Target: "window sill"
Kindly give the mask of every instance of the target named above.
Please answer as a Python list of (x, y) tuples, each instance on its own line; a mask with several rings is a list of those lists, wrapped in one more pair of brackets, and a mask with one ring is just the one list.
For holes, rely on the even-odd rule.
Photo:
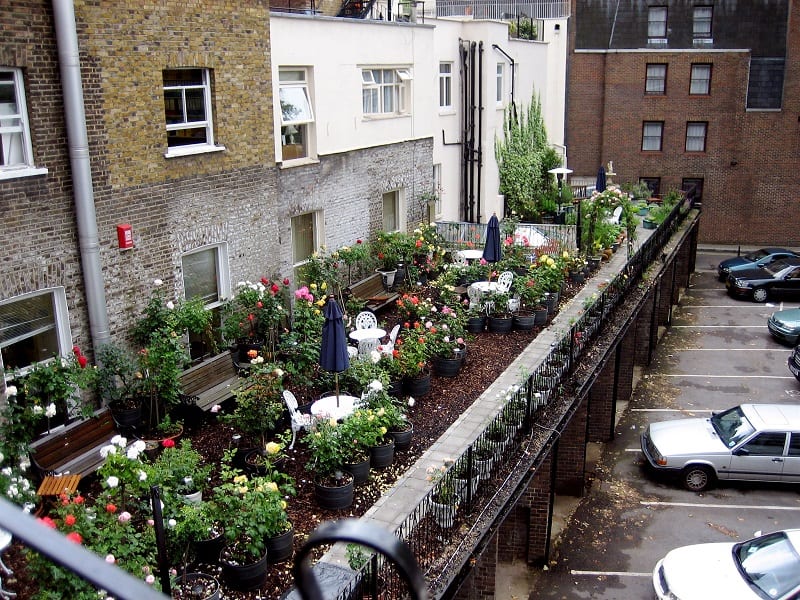
[(283, 169), (288, 168), (297, 167), (306, 165), (319, 164), (320, 161), (316, 158), (306, 157), (301, 158), (284, 160), (279, 162), (279, 168)]
[(221, 152), (227, 149), (221, 145), (191, 145), (189, 146), (185, 146), (173, 148), (170, 149), (164, 154), (165, 158), (171, 158), (210, 153), (217, 152)]
[(443, 116), (450, 115), (456, 115), (457, 111), (452, 107), (440, 107), (439, 112), (439, 114)]
[(383, 120), (392, 119), (406, 118), (411, 116), (411, 113), (368, 113), (363, 115), (363, 121), (379, 121)]
[(46, 175), (48, 172), (48, 168), (24, 167), (22, 168), (16, 168), (0, 169), (0, 180), (6, 180), (10, 179)]

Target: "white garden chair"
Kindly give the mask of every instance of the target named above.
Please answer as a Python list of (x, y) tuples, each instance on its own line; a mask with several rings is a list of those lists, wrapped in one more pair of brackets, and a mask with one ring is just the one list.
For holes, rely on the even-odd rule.
[(364, 329), (368, 329), (377, 328), (378, 324), (376, 315), (369, 311), (362, 311), (356, 316), (355, 323), (357, 330)]
[(284, 400), (290, 415), (292, 434), (292, 440), (289, 449), (292, 449), (296, 440), (296, 436), (299, 431), (310, 428), (312, 421), (311, 415), (302, 413), (298, 410), (298, 401), (292, 392), (284, 389), (283, 394)]
[(500, 293), (506, 294), (510, 291), (513, 280), (514, 274), (510, 271), (504, 271), (498, 276), (497, 291)]
[(392, 358), (396, 340), (399, 334), (400, 326), (399, 323), (394, 326), (390, 332), (388, 342), (380, 345), (381, 352), (386, 355)]
[(467, 293), (469, 300), (469, 308), (480, 308), (483, 302), (482, 297), (483, 295), (480, 289), (473, 285), (470, 285), (467, 291)]
[(369, 359), (372, 352), (377, 350), (379, 343), (379, 338), (368, 338), (359, 341), (358, 352), (358, 359), (362, 360)]
[(468, 260), (461, 251), (457, 251), (452, 254), (452, 260), (454, 265), (461, 266), (468, 266)]

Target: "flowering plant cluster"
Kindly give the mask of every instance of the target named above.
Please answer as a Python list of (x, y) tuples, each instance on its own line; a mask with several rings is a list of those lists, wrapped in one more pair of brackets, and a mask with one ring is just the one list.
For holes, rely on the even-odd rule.
[(407, 420), (405, 408), (399, 401), (390, 396), (382, 382), (377, 379), (371, 382), (362, 396), (362, 405), (373, 412), (381, 425), (390, 431), (402, 430), (407, 425)]
[(319, 286), (315, 283), (301, 287), (294, 292), (294, 304), (291, 317), (291, 328), (280, 337), (279, 347), (286, 359), (282, 361), (284, 369), (295, 386), (312, 385), (317, 372), (321, 342), (321, 334), (324, 321), (324, 315), (322, 309), (325, 303), (325, 293), (328, 287), (324, 281)]
[(396, 231), (391, 232), (379, 231), (375, 239), (370, 245), (372, 253), (377, 259), (382, 269), (388, 270), (392, 270), (397, 268), (398, 263), (407, 261), (411, 254), (414, 246), (414, 243), (408, 235), (402, 232)]
[(285, 325), (289, 314), (289, 279), (271, 281), (264, 276), (257, 282), (244, 281), (237, 284), (234, 297), (227, 301), (223, 308), (223, 337), (229, 341), (248, 340), (265, 342), (270, 346), (269, 350), (274, 351), (281, 328)]
[(410, 322), (418, 321), (428, 319), (435, 309), (434, 304), (429, 299), (413, 294), (404, 293), (396, 302), (398, 317), (401, 321)]
[(376, 412), (371, 409), (357, 409), (342, 422), (338, 428), (344, 448), (345, 455), (345, 462), (354, 463), (365, 458), (370, 448), (378, 445), (388, 431), (387, 427), (382, 424)]
[(515, 276), (511, 286), (515, 296), (519, 297), (522, 309), (533, 310), (539, 307), (543, 302), (545, 290), (541, 282), (530, 270), (528, 275)]
[(349, 267), (366, 261), (369, 257), (370, 253), (368, 244), (364, 244), (361, 239), (357, 239), (354, 245), (350, 246), (345, 245), (339, 248), (331, 254), (331, 258), (336, 261), (340, 261)]
[(563, 261), (560, 256), (556, 257), (546, 254), (541, 254), (538, 258), (532, 270), (532, 273), (536, 279), (541, 284), (544, 291), (553, 292), (558, 291), (565, 276)]
[(450, 470), (454, 462), (452, 458), (444, 458), (441, 465), (432, 465), (426, 468), (426, 480), (433, 484), (433, 499), (443, 504), (456, 504), (458, 501), (458, 496), (453, 476)]
[(125, 509), (136, 510), (147, 510), (149, 489), (151, 482), (151, 468), (144, 462), (146, 445), (144, 441), (138, 439), (129, 445), (127, 438), (117, 435), (112, 438), (108, 444), (100, 449), (100, 454), (105, 460), (97, 472), (98, 478), (109, 501)]
[[(211, 465), (204, 463), (202, 455), (193, 448), (190, 439), (183, 439), (177, 445), (171, 438), (163, 441), (164, 448), (152, 464), (152, 479), (151, 484), (159, 485), (165, 497), (172, 495), (183, 495), (201, 491), (208, 485), (208, 481), (211, 471)], [(180, 501), (176, 497), (175, 502)]]
[(453, 308), (444, 305), (441, 310), (435, 309), (431, 319), (425, 322), (424, 326), (427, 332), (427, 339), (429, 347), (430, 355), (445, 358), (453, 358), (455, 351), (464, 348), (465, 320), (460, 305)]
[(338, 422), (334, 417), (329, 419), (319, 419), (315, 420), (309, 433), (306, 437), (312, 457), (306, 464), (306, 469), (314, 473), (317, 480), (322, 481), (333, 479), (339, 480), (343, 477), (342, 466), (348, 458), (348, 452), (342, 437)]
[(589, 200), (597, 206), (605, 208), (612, 208), (630, 201), (631, 197), (629, 193), (624, 191), (617, 185), (612, 184), (607, 186), (603, 192), (593, 191)]
[(37, 499), (34, 487), (26, 475), (29, 464), (27, 457), (21, 462), (11, 462), (6, 460), (6, 456), (0, 451), (0, 494), (13, 503), (23, 508), (24, 512), (31, 512), (35, 506)]
[(420, 272), (424, 272), (430, 274), (436, 271), (441, 265), (446, 252), (444, 244), (444, 239), (438, 231), (434, 224), (426, 223), (420, 223), (413, 233), (415, 259), (414, 257), (414, 264)]
[(248, 385), (241, 388), (234, 393), (236, 400), (236, 406), (233, 412), (222, 416), (221, 419), (244, 433), (260, 436), (262, 448), (266, 443), (268, 433), (273, 430), (283, 414), (284, 406), (282, 397), (284, 370), (271, 363), (265, 363), (262, 356), (258, 355), (257, 351), (251, 350), (255, 355), (251, 360), (251, 365), (248, 377)]
[(418, 320), (413, 323), (405, 323), (395, 343), (395, 348), (397, 352), (396, 359), (399, 363), (404, 376), (413, 377), (419, 376), (427, 369), (429, 360), (431, 356), (431, 350), (427, 341), (427, 330)]

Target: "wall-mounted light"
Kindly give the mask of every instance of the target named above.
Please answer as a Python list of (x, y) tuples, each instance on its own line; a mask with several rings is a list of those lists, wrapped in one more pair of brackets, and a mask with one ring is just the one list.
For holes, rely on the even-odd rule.
[(555, 33), (560, 31), (560, 24), (558, 23), (557, 22), (554, 26)]

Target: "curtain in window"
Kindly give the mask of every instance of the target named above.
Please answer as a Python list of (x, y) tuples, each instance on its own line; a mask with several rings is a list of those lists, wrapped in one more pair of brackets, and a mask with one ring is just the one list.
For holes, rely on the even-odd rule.
[(705, 141), (706, 127), (705, 123), (689, 123), (687, 126), (687, 130), (686, 151), (704, 151)]

